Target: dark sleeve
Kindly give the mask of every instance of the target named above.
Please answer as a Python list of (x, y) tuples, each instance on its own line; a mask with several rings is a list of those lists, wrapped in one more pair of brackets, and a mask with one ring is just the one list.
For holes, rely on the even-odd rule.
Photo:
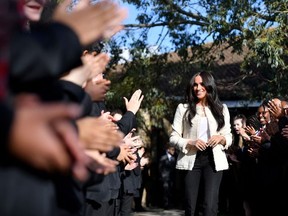
[(72, 82), (63, 80), (59, 80), (58, 83), (60, 85), (63, 92), (63, 99), (65, 102), (69, 102), (76, 103), (81, 105), (83, 109), (82, 114), (82, 118), (83, 116), (87, 116), (90, 114), (92, 106), (92, 102), (91, 98), (85, 91), (82, 87)]
[(136, 128), (136, 118), (133, 112), (129, 111), (127, 111), (117, 123), (118, 126), (120, 131), (126, 135), (134, 128)]
[(1, 103), (0, 104), (0, 160), (4, 158), (7, 154), (8, 150), (8, 141), (12, 124), (13, 120), (14, 113), (12, 109), (5, 105)]
[(9, 84), (12, 91), (17, 92), (22, 90), (21, 87), (23, 83), (26, 85), (35, 82), (46, 82), (50, 80), (54, 80), (64, 73), (82, 64), (80, 59), (82, 51), (82, 48), (76, 34), (67, 26), (57, 23), (51, 23), (51, 24), (39, 27), (33, 33), (18, 33), (12, 38), (10, 60)]
[(106, 153), (106, 156), (111, 159), (116, 160), (116, 159), (118, 156), (120, 152), (120, 147), (116, 147), (111, 151)]
[(90, 116), (94, 116), (98, 117), (101, 116), (101, 112), (103, 109), (106, 113), (106, 110), (105, 103), (101, 101), (102, 102), (98, 101), (96, 102), (92, 102), (92, 106)]
[(138, 153), (136, 154), (137, 156), (136, 163), (137, 161), (138, 165), (135, 169), (133, 169), (134, 174), (137, 176), (139, 176), (141, 173), (141, 169), (140, 162), (141, 158), (140, 158)]

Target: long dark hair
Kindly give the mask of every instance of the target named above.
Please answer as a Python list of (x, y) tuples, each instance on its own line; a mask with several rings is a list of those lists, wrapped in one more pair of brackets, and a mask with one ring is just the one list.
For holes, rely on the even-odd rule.
[(236, 133), (234, 128), (234, 124), (235, 120), (241, 120), (242, 126), (243, 128), (246, 127), (247, 121), (247, 119), (245, 115), (241, 114), (237, 114), (233, 119), (233, 132), (232, 130), (233, 136), (233, 146), (230, 146), (233, 148), (234, 145), (234, 148), (239, 149), (239, 148), (238, 144), (241, 137), (241, 136)]
[(224, 124), (223, 106), (218, 97), (217, 87), (216, 86), (215, 81), (211, 73), (205, 71), (201, 71), (203, 72), (196, 73), (191, 79), (188, 85), (187, 86), (186, 93), (185, 102), (188, 103), (189, 108), (186, 113), (186, 116), (188, 113), (188, 120), (190, 124), (193, 117), (195, 116), (196, 112), (196, 105), (199, 101), (197, 97), (194, 92), (193, 88), (195, 79), (196, 76), (200, 76), (202, 78), (203, 84), (207, 92), (206, 98), (207, 104), (213, 115), (218, 125), (217, 130), (218, 132), (224, 125)]

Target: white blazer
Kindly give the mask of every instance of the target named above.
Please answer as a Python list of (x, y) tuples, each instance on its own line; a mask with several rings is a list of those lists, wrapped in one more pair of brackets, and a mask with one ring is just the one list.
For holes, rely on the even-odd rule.
[[(191, 119), (192, 125), (191, 127), (186, 120), (183, 123), (183, 118), (185, 113), (188, 108), (188, 104), (182, 104), (182, 103), (178, 105), (175, 115), (172, 127), (172, 132), (170, 136), (170, 141), (171, 145), (175, 146), (179, 151), (176, 167), (177, 169), (186, 170), (192, 170), (196, 157), (197, 149), (195, 148), (186, 149), (187, 142), (191, 139), (193, 141), (197, 140), (199, 136), (200, 120), (201, 118), (200, 113), (203, 112), (199, 106), (196, 106), (196, 113), (192, 120)], [(232, 144), (232, 138), (230, 120), (230, 115), (227, 106), (223, 104), (224, 125), (217, 133), (217, 127), (218, 125), (211, 111), (208, 107), (205, 107), (205, 111), (208, 122), (208, 127), (210, 132), (210, 136), (217, 135), (221, 135), (225, 137), (226, 141), (225, 147), (221, 144), (216, 145), (212, 150), (213, 152), (215, 167), (216, 171), (228, 169), (228, 163), (226, 155), (224, 151), (226, 149)]]

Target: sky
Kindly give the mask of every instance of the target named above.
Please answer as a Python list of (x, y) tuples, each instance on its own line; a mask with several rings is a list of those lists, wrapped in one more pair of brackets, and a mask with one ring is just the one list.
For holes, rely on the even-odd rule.
[[(120, 6), (127, 8), (128, 12), (128, 17), (124, 20), (123, 24), (135, 24), (136, 22), (136, 18), (138, 14), (138, 12), (135, 6), (125, 3), (122, 2), (118, 4), (122, 5)], [(155, 50), (154, 53), (156, 52), (157, 54), (157, 46), (155, 46), (156, 42), (157, 35), (160, 33), (160, 29), (158, 28), (154, 28), (149, 31), (148, 42), (149, 45), (152, 50)], [(127, 60), (129, 60), (129, 48), (125, 47), (122, 47), (123, 52), (122, 57), (126, 59)], [(118, 37), (120, 35), (121, 37), (121, 33), (118, 33)], [(125, 31), (124, 29), (123, 31)], [(117, 38), (117, 35), (116, 36)]]
[[(118, 0), (120, 6), (126, 7), (128, 10), (128, 16), (126, 20), (125, 19), (124, 24), (127, 24), (136, 23), (136, 18), (138, 13), (136, 7), (127, 3), (124, 3), (120, 0)], [(156, 44), (158, 39), (158, 35), (161, 33), (162, 29), (162, 27), (154, 27), (149, 30), (148, 39), (148, 43), (151, 47), (155, 47)], [(164, 41), (162, 42), (161, 46), (166, 47), (169, 49), (173, 46), (172, 45), (169, 37), (166, 37)], [(208, 37), (206, 40), (206, 42), (210, 42), (212, 41), (212, 37)], [(206, 35), (202, 34), (203, 39), (204, 39)], [(166, 33), (164, 29), (164, 34)], [(192, 25), (192, 29), (194, 28)], [(200, 8), (199, 9), (200, 11)]]
[[(126, 20), (125, 19), (124, 24), (131, 24), (136, 23), (136, 18), (138, 14), (137, 10), (135, 7), (135, 6), (125, 3), (120, 3), (120, 5), (128, 9), (128, 16)], [(157, 41), (159, 33), (160, 34), (162, 27), (154, 27), (149, 30), (148, 40), (148, 44), (152, 46), (156, 46), (155, 45)], [(169, 39), (167, 37), (167, 40), (163, 42), (163, 45), (166, 46), (170, 47), (172, 45), (169, 43)]]

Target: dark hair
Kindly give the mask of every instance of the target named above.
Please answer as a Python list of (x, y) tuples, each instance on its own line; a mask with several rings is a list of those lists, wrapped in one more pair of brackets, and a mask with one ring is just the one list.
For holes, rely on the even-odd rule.
[(189, 108), (186, 112), (186, 116), (188, 113), (188, 120), (190, 124), (193, 117), (195, 116), (196, 112), (196, 104), (198, 103), (198, 99), (194, 92), (193, 88), (196, 76), (200, 76), (202, 78), (203, 84), (207, 92), (207, 94), (206, 98), (208, 106), (212, 113), (218, 125), (217, 130), (218, 132), (224, 125), (224, 124), (223, 106), (218, 97), (218, 94), (216, 86), (215, 81), (211, 73), (205, 71), (201, 71), (203, 72), (196, 73), (191, 79), (188, 85), (187, 86), (186, 93), (186, 97), (185, 99), (189, 106)]
[(261, 104), (258, 108), (263, 107), (264, 110), (267, 110), (265, 109), (269, 107), (268, 102), (269, 104), (269, 100), (265, 99), (266, 100), (263, 100)]
[(115, 109), (111, 111), (111, 115), (114, 116), (112, 115), (118, 114), (123, 115), (123, 111), (120, 109)]
[(102, 51), (104, 47), (104, 43), (100, 41), (97, 41), (93, 43), (85, 47), (84, 47), (83, 51), (86, 50), (90, 53), (95, 52), (98, 54), (101, 52), (102, 52)]
[(242, 125), (246, 125), (247, 121), (247, 117), (246, 119), (245, 115), (241, 114), (236, 115), (233, 119), (233, 122), (238, 119), (242, 119), (241, 120)]
[[(259, 117), (257, 115), (259, 114), (257, 114), (259, 109), (262, 108), (263, 108), (264, 111), (268, 111), (269, 113), (270, 114), (270, 112), (268, 108), (269, 108), (269, 104), (268, 106), (269, 100), (265, 100), (267, 99), (263, 100), (261, 104), (257, 109), (256, 116)], [(270, 115), (270, 119), (272, 116)]]

